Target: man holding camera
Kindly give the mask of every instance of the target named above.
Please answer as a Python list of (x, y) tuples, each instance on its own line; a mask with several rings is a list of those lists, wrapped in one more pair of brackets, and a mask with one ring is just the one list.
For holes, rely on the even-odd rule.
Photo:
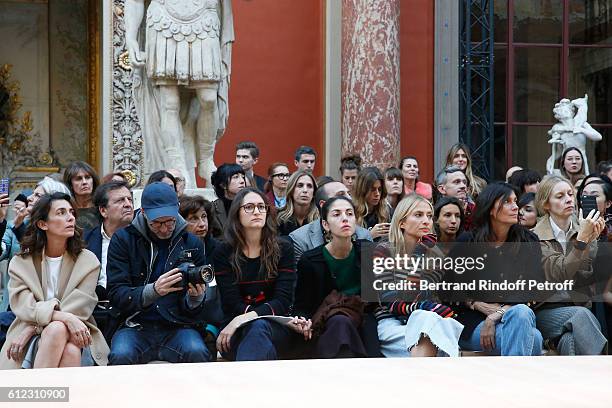
[(204, 248), (201, 240), (186, 231), (187, 224), (178, 213), (179, 205), (176, 193), (170, 186), (157, 181), (145, 187), (141, 200), (142, 208), (130, 225), (114, 234), (109, 245), (107, 265), (108, 295), (112, 305), (120, 310), (125, 323), (113, 336), (109, 358), (110, 365), (142, 364), (155, 360), (163, 360), (171, 362), (209, 362), (212, 357), (202, 337), (206, 323), (216, 323), (222, 319), (219, 297), (215, 285), (192, 279), (201, 266), (205, 264)]

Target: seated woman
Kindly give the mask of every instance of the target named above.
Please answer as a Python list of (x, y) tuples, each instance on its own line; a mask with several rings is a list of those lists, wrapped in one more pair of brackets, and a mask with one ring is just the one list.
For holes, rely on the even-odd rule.
[[(226, 163), (221, 165), (213, 175), (211, 181), (218, 199), (213, 202), (215, 217), (222, 226), (227, 225), (228, 215), (229, 210), (234, 198), (242, 189), (246, 187), (246, 176), (244, 171), (241, 166), (234, 163)], [(215, 238), (222, 239), (222, 235), (214, 235)]]
[[(596, 259), (593, 263), (594, 281), (593, 289), (596, 296), (603, 294), (603, 302), (598, 301), (594, 301), (591, 310), (598, 320), (601, 326), (603, 335), (609, 340), (612, 339), (612, 308), (606, 302), (607, 287), (612, 281), (612, 275), (610, 272), (610, 265), (612, 265), (612, 246), (608, 243), (611, 237), (610, 233), (611, 229), (610, 218), (607, 214), (612, 206), (612, 184), (605, 182), (601, 177), (592, 177), (588, 176), (581, 187), (579, 197), (586, 195), (595, 197), (598, 210), (601, 214), (605, 214), (606, 226), (603, 230), (598, 239), (598, 246)], [(579, 200), (579, 209), (583, 210), (581, 200)]]
[(573, 186), (586, 176), (584, 166), (584, 158), (582, 153), (577, 147), (569, 147), (563, 151), (557, 162), (556, 168), (559, 170), (561, 176), (569, 180), (572, 185)]
[(349, 195), (354, 193), (353, 189), (358, 175), (361, 170), (362, 158), (358, 155), (349, 155), (341, 158), (341, 163), (339, 169), (341, 179), (340, 181), (346, 186), (349, 191)]
[(485, 180), (479, 177), (473, 172), (471, 155), (469, 147), (465, 144), (460, 142), (453, 145), (449, 150), (446, 157), (446, 166), (456, 166), (464, 172), (468, 181), (468, 196), (470, 200), (476, 199), (478, 195), (484, 188), (487, 184)]
[(402, 172), (398, 168), (394, 167), (390, 167), (385, 170), (384, 177), (385, 175), (385, 185), (387, 193), (386, 201), (389, 211), (390, 216), (392, 218), (393, 212), (404, 195), (403, 180)]
[(225, 326), (217, 338), (217, 348), (227, 358), (238, 361), (255, 360), (274, 360), (287, 348), (291, 332), (291, 327), (266, 319), (256, 319), (260, 316), (286, 316), (289, 312), (293, 297), (296, 275), (294, 269), (293, 247), (290, 243), (277, 237), (276, 227), (274, 217), (269, 212), (270, 206), (264, 194), (255, 188), (245, 188), (236, 195), (229, 210), (227, 223), (225, 229), (224, 241), (217, 248), (213, 256), (217, 281), (221, 295), (225, 318)]
[[(363, 312), (358, 310), (363, 306), (359, 296), (361, 292), (361, 260), (363, 240), (352, 241), (356, 226), (355, 210), (351, 201), (343, 195), (329, 199), (323, 206), (321, 213), (323, 228), (329, 239), (328, 243), (304, 253), (298, 263), (298, 281), (295, 294), (295, 314), (311, 320), (310, 337), (315, 338), (314, 355), (319, 358), (352, 357), (363, 357), (371, 354), (367, 349), (365, 336), (369, 335), (364, 331), (362, 325)], [(353, 305), (351, 313), (322, 313), (326, 307), (331, 310), (334, 305), (331, 298), (340, 299), (342, 303)], [(374, 325), (371, 335), (376, 336)]]
[(367, 167), (362, 169), (357, 178), (354, 189), (354, 194), (351, 196), (355, 205), (355, 212), (357, 224), (369, 229), (374, 240), (387, 237), (389, 230), (389, 220), (390, 222), (389, 210), (386, 203), (386, 190), (384, 177), (378, 168), (374, 167)]
[(10, 327), (0, 355), (0, 369), (23, 368), (70, 367), (95, 364), (106, 365), (109, 349), (92, 316), (97, 300), (95, 292), (100, 266), (95, 254), (85, 249), (80, 237), (81, 231), (76, 225), (75, 208), (69, 196), (60, 192), (40, 198), (32, 211), (30, 223), (21, 244), (22, 252), (13, 258), (9, 266), (10, 281), (9, 286), (10, 306), (17, 317)]
[(70, 164), (64, 172), (63, 179), (64, 183), (69, 189), (76, 205), (77, 216), (77, 227), (87, 230), (99, 225), (101, 221), (98, 210), (93, 203), (93, 198), (96, 188), (100, 184), (98, 175), (94, 169), (88, 163), (81, 161), (77, 161)]
[[(417, 300), (406, 291), (402, 293), (387, 291), (381, 295), (381, 305), (376, 314), (378, 321), (378, 333), (382, 353), (386, 357), (431, 356), (459, 356), (458, 340), (464, 326), (453, 318), (454, 312), (447, 306), (441, 304), (432, 296), (423, 297), (423, 292), (415, 291), (419, 295)], [(375, 252), (375, 257), (391, 258), (408, 256), (417, 257), (444, 257), (439, 249), (434, 246), (430, 248), (422, 242), (423, 238), (432, 232), (433, 222), (433, 209), (431, 203), (424, 197), (414, 193), (402, 200), (398, 205), (392, 219), (388, 242), (379, 245)], [(383, 281), (392, 282), (408, 280), (418, 285), (420, 280), (426, 280), (430, 282), (440, 282), (443, 275), (443, 271), (432, 271), (423, 269), (417, 271), (411, 270), (388, 270), (377, 276)]]
[(453, 197), (444, 196), (437, 201), (434, 207), (434, 226), (437, 237), (438, 247), (444, 254), (448, 253), (456, 239), (462, 232), (464, 220), (464, 212), (462, 203), (457, 199)]
[(220, 242), (213, 237), (213, 230), (218, 236), (222, 233), (221, 228), (214, 216), (211, 203), (200, 196), (188, 196), (184, 195), (179, 198), (179, 213), (184, 218), (187, 223), (187, 231), (199, 237), (204, 243), (207, 262), (211, 262), (213, 252)]
[[(589, 214), (580, 214), (579, 218), (575, 217), (576, 200), (574, 187), (566, 178), (558, 176), (549, 176), (544, 178), (536, 195), (535, 201), (538, 212), (542, 217), (533, 230), (539, 238), (542, 250), (542, 263), (546, 279), (551, 282), (562, 282), (572, 279), (575, 288), (586, 288), (592, 283), (593, 273), (592, 263), (597, 254), (597, 241), (605, 226), (604, 220), (595, 209)], [(607, 349), (607, 342), (601, 331), (600, 324), (590, 310), (585, 307), (574, 305), (571, 298), (567, 297), (568, 303), (545, 303), (537, 312), (537, 326), (551, 346), (555, 347), (561, 355), (598, 355)]]
[(537, 223), (537, 211), (535, 207), (535, 192), (527, 192), (520, 196), (518, 201), (519, 211), (519, 224), (523, 226), (528, 229), (534, 228)]
[(288, 180), (291, 174), (290, 174), (287, 163), (275, 162), (268, 167), (268, 180), (264, 187), (264, 191), (272, 204), (278, 209), (284, 207), (286, 203), (286, 199)]
[[(486, 258), (485, 268), (481, 271), (472, 270), (461, 275), (446, 271), (445, 281), (466, 279), (475, 280), (486, 279), (498, 282), (502, 281), (514, 282), (524, 279), (524, 275), (527, 271), (536, 274), (528, 276), (542, 282), (541, 266), (538, 260), (541, 255), (537, 238), (533, 233), (518, 224), (518, 213), (517, 198), (512, 186), (506, 183), (498, 182), (487, 185), (478, 195), (474, 217), (474, 228), (458, 237), (458, 243), (451, 252), (450, 257), (466, 255)], [(540, 355), (542, 350), (542, 336), (536, 327), (534, 313), (527, 305), (507, 300), (517, 300), (521, 295), (510, 297), (511, 293), (507, 291), (500, 294), (484, 292), (466, 293), (467, 299), (457, 311), (459, 315), (458, 320), (465, 326), (460, 339), (460, 348), (472, 351), (485, 351), (491, 354), (506, 356), (523, 356)]]
[(317, 188), (316, 181), (311, 173), (301, 170), (297, 170), (289, 179), (287, 187), (286, 205), (278, 212), (278, 231), (280, 235), (286, 236), (295, 230), (319, 218), (319, 213), (314, 201), (314, 193)]
[(398, 165), (403, 177), (403, 191), (404, 195), (408, 195), (414, 192), (430, 200), (432, 199), (432, 185), (418, 181), (419, 175), (419, 165), (416, 157), (412, 156), (404, 156)]

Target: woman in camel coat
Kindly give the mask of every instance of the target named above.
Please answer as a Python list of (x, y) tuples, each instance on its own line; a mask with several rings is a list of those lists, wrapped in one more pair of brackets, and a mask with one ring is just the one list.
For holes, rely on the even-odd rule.
[(62, 193), (42, 196), (32, 210), (31, 221), (22, 242), (22, 252), (13, 258), (9, 266), (9, 292), (10, 306), (16, 317), (9, 330), (0, 354), (0, 369), (59, 367), (90, 365), (106, 365), (109, 349), (91, 314), (98, 300), (95, 292), (100, 266), (95, 255), (84, 248), (75, 221), (75, 210), (69, 196)]

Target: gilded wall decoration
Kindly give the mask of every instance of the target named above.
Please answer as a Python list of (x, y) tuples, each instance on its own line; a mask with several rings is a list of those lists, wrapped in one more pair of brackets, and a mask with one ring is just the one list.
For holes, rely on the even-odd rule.
[(130, 170), (135, 176), (137, 185), (142, 184), (143, 170), (144, 166), (142, 148), (143, 144), (142, 131), (139, 124), (132, 91), (133, 75), (128, 61), (126, 64), (125, 28), (123, 20), (124, 0), (113, 0), (113, 12), (112, 16), (113, 32), (113, 68), (112, 117), (113, 124), (112, 131), (112, 162), (114, 171), (121, 171)]

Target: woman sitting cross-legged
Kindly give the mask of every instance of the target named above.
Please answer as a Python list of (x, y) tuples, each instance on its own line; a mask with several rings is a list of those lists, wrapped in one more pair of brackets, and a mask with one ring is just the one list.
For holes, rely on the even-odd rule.
[(76, 226), (75, 207), (68, 195), (61, 193), (41, 196), (32, 210), (28, 228), (21, 243), (21, 252), (11, 260), (9, 267), (9, 288), (10, 306), (16, 317), (9, 329), (6, 340), (0, 354), (0, 368), (25, 368), (70, 367), (97, 364), (106, 366), (109, 349), (92, 316), (97, 300), (95, 290), (99, 276), (100, 265), (95, 255), (84, 248), (81, 238), (81, 230)]
[(607, 349), (607, 340), (602, 334), (600, 325), (593, 313), (586, 307), (577, 304), (588, 305), (587, 296), (591, 296), (590, 289), (594, 276), (593, 263), (597, 257), (598, 245), (597, 241), (605, 227), (605, 222), (599, 211), (593, 210), (588, 214), (580, 213), (580, 217), (575, 217), (575, 189), (566, 178), (558, 176), (547, 176), (540, 185), (535, 201), (538, 212), (542, 216), (533, 230), (538, 236), (541, 244), (542, 252), (541, 260), (546, 278), (549, 282), (561, 282), (570, 281), (574, 282), (574, 289), (583, 293), (573, 292), (577, 297), (562, 296), (557, 303), (547, 302), (537, 312), (537, 325), (546, 340), (562, 355), (598, 355)]
[(352, 241), (356, 226), (355, 209), (352, 202), (346, 197), (332, 197), (322, 207), (322, 225), (329, 240), (327, 244), (318, 247), (304, 253), (298, 264), (298, 279), (295, 298), (295, 314), (310, 320), (311, 326), (306, 328), (306, 340), (314, 339), (314, 355), (319, 358), (350, 357), (364, 357), (378, 354), (378, 345), (375, 324), (369, 324), (364, 311), (365, 305), (360, 298), (361, 288), (361, 260), (364, 241)]
[(265, 195), (257, 189), (245, 188), (236, 195), (229, 209), (225, 231), (225, 240), (215, 250), (213, 255), (217, 281), (220, 289), (225, 318), (225, 325), (217, 339), (217, 348), (227, 358), (239, 361), (250, 360), (274, 360), (287, 348), (291, 332), (291, 327), (267, 319), (256, 319), (260, 316), (286, 316), (289, 312), (292, 301), (296, 276), (294, 269), (293, 247), (290, 243), (277, 237), (275, 218), (270, 212), (270, 205)]
[[(473, 229), (459, 236), (457, 243), (448, 256), (453, 259), (459, 258), (481, 260), (483, 268), (473, 268), (465, 270), (446, 271), (445, 281), (466, 283), (475, 282), (479, 288), (479, 281), (490, 281), (495, 283), (514, 282), (530, 279), (540, 282), (544, 281), (540, 260), (541, 254), (537, 236), (519, 224), (517, 198), (512, 186), (506, 183), (496, 182), (485, 187), (477, 197)], [(512, 291), (477, 291), (465, 291), (462, 305), (457, 309), (459, 321), (465, 326), (460, 339), (460, 348), (471, 351), (485, 351), (492, 354), (505, 356), (516, 355), (524, 356), (541, 355), (543, 337), (536, 327), (535, 313), (525, 304), (531, 302), (533, 294), (522, 290)]]
[[(385, 291), (379, 293), (381, 304), (376, 314), (378, 321), (378, 333), (382, 353), (387, 357), (432, 356), (459, 356), (458, 340), (464, 326), (452, 317), (456, 316), (451, 308), (438, 302), (433, 294), (418, 289), (421, 279), (432, 283), (441, 281), (443, 274), (441, 263), (439, 270), (421, 267), (417, 270), (398, 270), (394, 268), (378, 274), (377, 278), (384, 283), (399, 283), (399, 281), (409, 281), (414, 283), (415, 291)], [(409, 256), (413, 259), (423, 258), (422, 266), (428, 266), (424, 259), (435, 258), (442, 260), (443, 254), (436, 246), (430, 235), (433, 229), (433, 208), (429, 201), (415, 192), (400, 201), (392, 218), (388, 242), (379, 244), (374, 252), (374, 257), (391, 258)]]

